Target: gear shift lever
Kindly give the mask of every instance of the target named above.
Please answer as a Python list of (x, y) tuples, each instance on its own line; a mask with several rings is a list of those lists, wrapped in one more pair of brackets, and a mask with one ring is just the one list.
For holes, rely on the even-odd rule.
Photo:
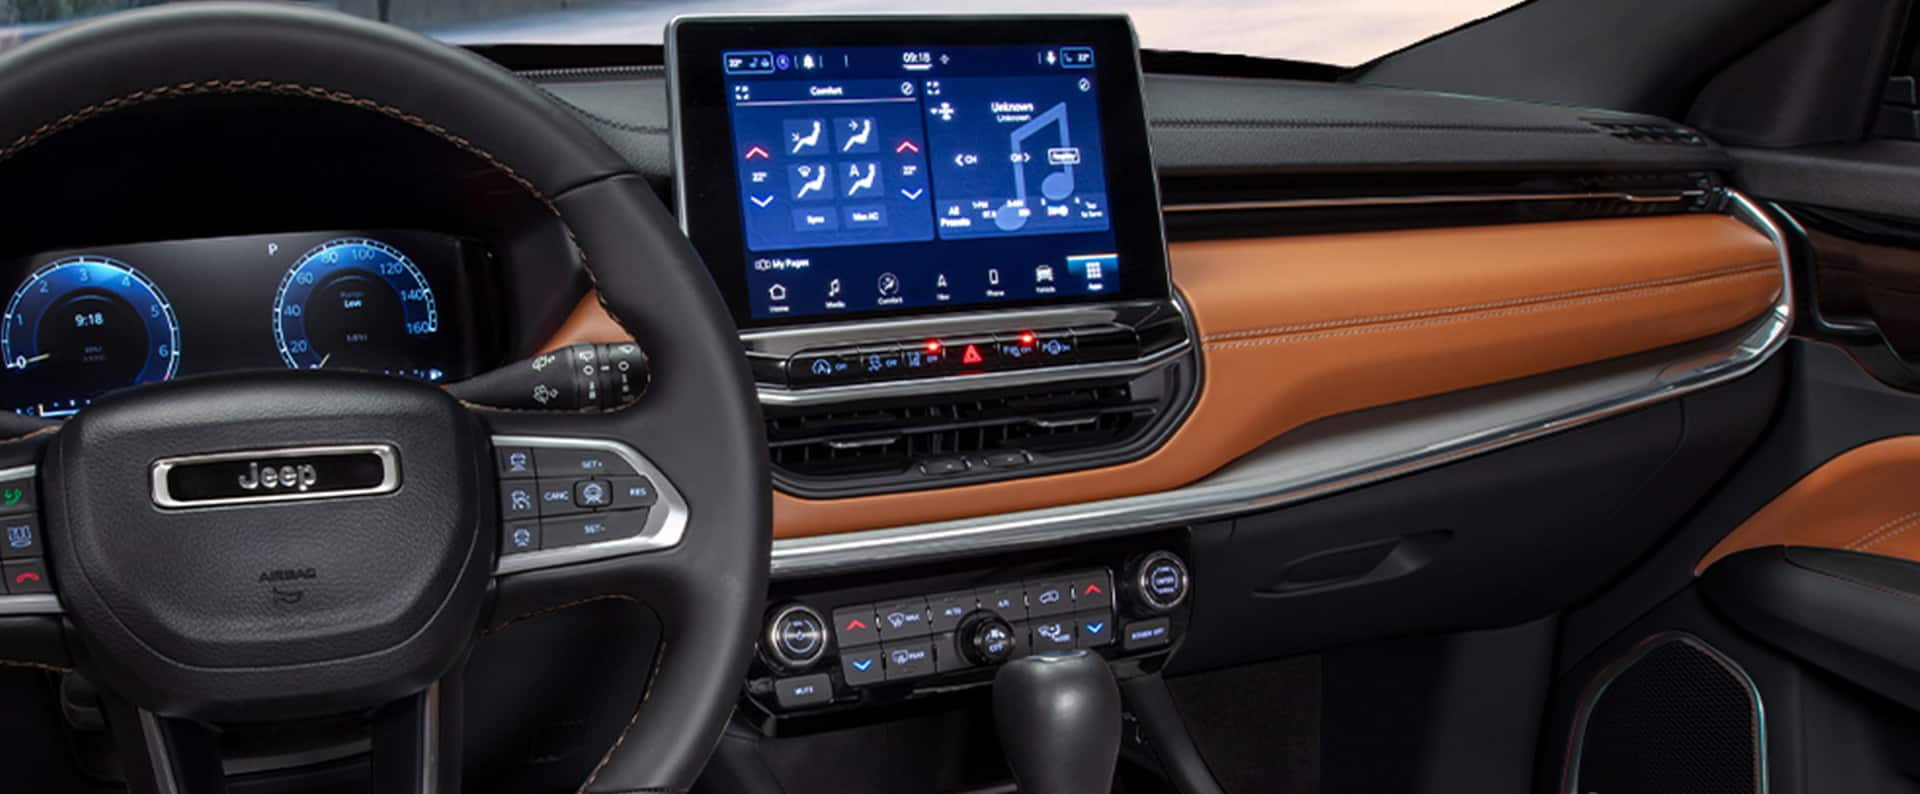
[(1112, 672), (1102, 656), (1078, 650), (1067, 654), (1032, 656), (1003, 665), (994, 679), (994, 713), (1002, 745), (1021, 794), (1107, 794), (1111, 789), (1121, 737), (1121, 697)]

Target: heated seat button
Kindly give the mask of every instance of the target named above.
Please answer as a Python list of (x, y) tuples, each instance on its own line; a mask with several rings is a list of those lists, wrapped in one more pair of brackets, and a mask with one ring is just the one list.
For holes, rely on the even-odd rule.
[(0, 557), (9, 559), (41, 556), (43, 543), (37, 523), (36, 517), (30, 514), (0, 516)]
[(504, 523), (501, 550), (501, 554), (512, 554), (539, 550), (541, 546), (540, 537), (540, 526), (536, 521), (529, 519), (516, 520)]
[(932, 641), (928, 639), (885, 644), (882, 649), (886, 667), (885, 680), (890, 682), (925, 676), (935, 672), (935, 666)]
[(7, 593), (14, 595), (39, 594), (52, 592), (52, 587), (43, 559), (39, 558), (8, 560), (0, 565), (0, 571), (4, 572)]
[(638, 536), (644, 530), (646, 511), (633, 511), (588, 515), (566, 518), (541, 520), (541, 548), (549, 549), (609, 541)]
[(634, 476), (638, 474), (626, 461), (611, 451), (586, 449), (541, 447), (534, 450), (534, 458), (537, 475), (542, 478), (564, 478), (568, 480), (591, 477)]
[(875, 624), (875, 616), (873, 606), (869, 604), (862, 604), (834, 610), (833, 617), (835, 638), (842, 648), (871, 644), (879, 642), (879, 634)]
[(880, 639), (884, 641), (906, 638), (923, 637), (930, 635), (927, 602), (919, 597), (874, 605)]
[(849, 686), (863, 686), (879, 683), (885, 680), (885, 667), (880, 646), (874, 645), (858, 648), (842, 648), (840, 652), (842, 675)]
[(791, 710), (824, 704), (831, 701), (833, 693), (831, 681), (825, 673), (778, 679), (774, 684), (777, 702), (781, 708)]
[(644, 475), (637, 477), (618, 477), (610, 479), (612, 498), (611, 508), (618, 510), (653, 506), (657, 501), (658, 495), (654, 483)]
[(573, 501), (574, 506), (585, 509), (596, 509), (607, 508), (613, 504), (613, 495), (610, 483), (605, 480), (590, 479), (574, 481), (572, 489)]

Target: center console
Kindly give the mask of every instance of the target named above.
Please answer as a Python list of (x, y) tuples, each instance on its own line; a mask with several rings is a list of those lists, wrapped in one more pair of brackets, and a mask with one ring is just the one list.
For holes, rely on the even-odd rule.
[(668, 35), (679, 216), (729, 305), (758, 380), (778, 487), (797, 496), (829, 498), (954, 486), (1122, 463), (1145, 455), (1165, 440), (1198, 391), (1190, 322), (1172, 293), (1135, 42), (1124, 17), (699, 18), (678, 20)]

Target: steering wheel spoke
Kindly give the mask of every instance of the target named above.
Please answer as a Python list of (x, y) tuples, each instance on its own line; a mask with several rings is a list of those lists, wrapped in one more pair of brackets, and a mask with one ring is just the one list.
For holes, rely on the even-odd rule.
[(445, 677), (425, 690), (377, 710), (372, 717), (370, 758), (373, 779), (368, 790), (401, 794), (451, 794), (461, 791), (462, 750), (461, 731), (463, 695), (461, 676), (456, 673)]
[(227, 789), (217, 733), (206, 723), (161, 716), (132, 704), (110, 692), (103, 692), (102, 699), (108, 726), (113, 735), (129, 790), (134, 794), (223, 794)]

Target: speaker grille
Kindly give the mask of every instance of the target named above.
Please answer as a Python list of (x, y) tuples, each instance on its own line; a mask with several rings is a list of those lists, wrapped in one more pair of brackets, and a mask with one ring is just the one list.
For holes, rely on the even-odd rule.
[(1699, 640), (1685, 635), (1665, 635), (1645, 643), (1601, 675), (1584, 699), (1576, 720), (1567, 794), (1756, 794), (1765, 790), (1762, 712), (1756, 689), (1736, 664)]

